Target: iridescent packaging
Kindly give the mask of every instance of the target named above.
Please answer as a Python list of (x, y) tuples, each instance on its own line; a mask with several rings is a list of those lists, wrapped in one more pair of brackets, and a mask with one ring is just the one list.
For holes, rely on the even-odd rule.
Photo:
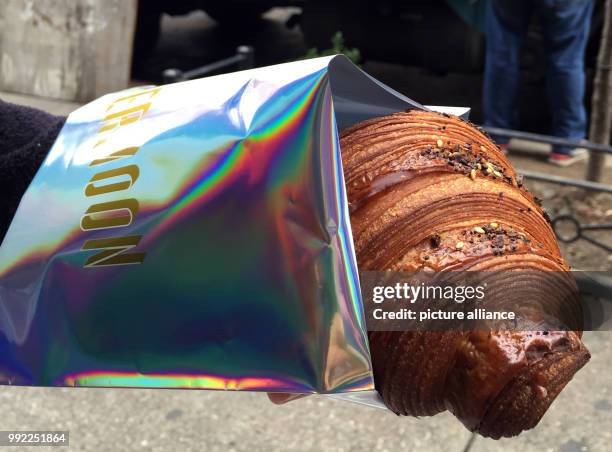
[(0, 250), (0, 381), (16, 385), (192, 388), (321, 393), (351, 393), (374, 388), (338, 145), (338, 130), (368, 118), (420, 106), (369, 77), (341, 56), (285, 64), (159, 87), (141, 88), (105, 96), (71, 113), (59, 137), (24, 196)]

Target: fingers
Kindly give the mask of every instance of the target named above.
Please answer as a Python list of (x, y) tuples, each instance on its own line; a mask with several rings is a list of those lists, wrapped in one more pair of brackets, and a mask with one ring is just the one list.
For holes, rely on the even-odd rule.
[(280, 405), (305, 397), (310, 394), (290, 393), (268, 393), (268, 396), (271, 402), (277, 405)]

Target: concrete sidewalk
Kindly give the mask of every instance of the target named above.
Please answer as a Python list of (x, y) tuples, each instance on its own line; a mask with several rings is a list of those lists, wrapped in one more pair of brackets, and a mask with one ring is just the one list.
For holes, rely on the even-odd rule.
[(35, 108), (60, 116), (66, 116), (79, 107), (81, 104), (61, 100), (49, 99), (45, 98), (0, 91), (0, 99), (6, 102), (29, 106)]
[(519, 437), (497, 441), (474, 437), (449, 413), (422, 419), (396, 417), (390, 412), (316, 396), (309, 397), (280, 407), (272, 405), (264, 394), (176, 390), (86, 389), (0, 387), (0, 415), (3, 430), (70, 430), (70, 449), (88, 451), (123, 451), (142, 450), (165, 451), (362, 451), (434, 451), (461, 452), (508, 451), (561, 452), (609, 451), (612, 443), (612, 387), (609, 364), (612, 360), (612, 335), (608, 333), (585, 334), (585, 340), (593, 355), (592, 361), (584, 368), (560, 395), (536, 429), (524, 433)]

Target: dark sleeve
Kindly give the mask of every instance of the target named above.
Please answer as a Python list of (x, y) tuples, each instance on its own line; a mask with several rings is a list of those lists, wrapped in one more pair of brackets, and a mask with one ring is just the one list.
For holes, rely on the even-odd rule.
[(3, 239), (23, 195), (58, 135), (66, 119), (65, 117), (54, 116), (36, 109), (0, 101), (0, 244)]

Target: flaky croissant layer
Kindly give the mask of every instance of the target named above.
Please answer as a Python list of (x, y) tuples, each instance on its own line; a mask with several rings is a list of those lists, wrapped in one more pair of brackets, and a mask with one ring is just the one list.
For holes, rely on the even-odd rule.
[[(343, 132), (340, 141), (356, 252), (360, 271), (416, 271), (427, 269), (436, 271), (511, 270), (557, 271), (567, 275), (567, 287), (575, 287), (568, 265), (562, 257), (548, 218), (534, 197), (522, 186), (522, 182), (500, 149), (480, 130), (457, 117), (424, 111), (409, 111), (363, 122)], [(388, 407), (399, 415), (429, 416), (448, 409), (471, 430), (492, 438), (516, 435), (535, 426), (563, 388), (591, 356), (581, 341), (581, 332), (567, 331), (466, 332), (460, 331), (416, 332), (374, 332), (369, 333), (376, 386)], [(555, 298), (555, 294), (545, 294), (536, 285), (531, 296)]]

